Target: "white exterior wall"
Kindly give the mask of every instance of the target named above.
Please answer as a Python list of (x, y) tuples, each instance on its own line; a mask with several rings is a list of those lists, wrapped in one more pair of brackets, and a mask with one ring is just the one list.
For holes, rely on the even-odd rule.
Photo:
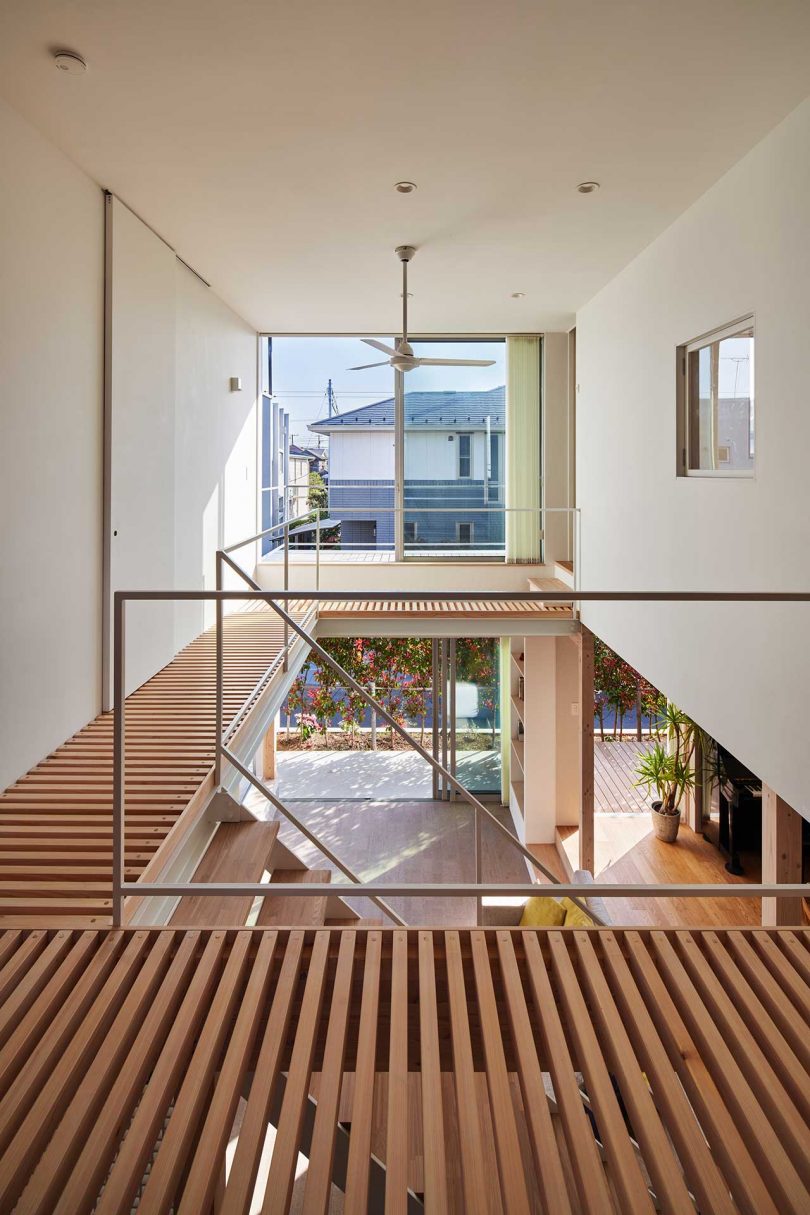
[(330, 433), (329, 446), (329, 478), (334, 481), (345, 480), (394, 480), (394, 433), (392, 428), (366, 431), (344, 432), (335, 429)]
[[(810, 99), (783, 122), (580, 312), (577, 322), (577, 485), (582, 514), (582, 589), (808, 589), (810, 585), (810, 485), (807, 474), (810, 428), (807, 334), (810, 330)], [(586, 605), (584, 621), (696, 719), (793, 806), (810, 818), (810, 785), (806, 767), (807, 693), (810, 682), (810, 606)], [(754, 479), (676, 478), (675, 346), (752, 311), (755, 315), (756, 469)]]
[[(394, 431), (376, 429), (366, 431), (331, 431), (329, 475), (332, 480), (373, 480), (394, 478)], [(452, 480), (457, 479), (458, 465), (458, 430), (427, 430), (408, 429), (406, 433), (405, 452), (405, 479)], [(483, 479), (486, 472), (486, 436), (484, 432), (468, 432), (473, 434), (471, 479)]]
[(471, 479), (483, 480), (486, 473), (486, 457), (485, 453), (486, 437), (484, 432), (466, 432), (455, 430), (431, 430), (407, 429), (405, 445), (405, 479), (426, 480), (454, 480), (458, 478), (458, 467), (459, 433), (472, 433), (472, 456)]
[(0, 160), (3, 182), (0, 194), (0, 408), (3, 417), (0, 447), (0, 609), (0, 789), (11, 782), (99, 711), (101, 690), (101, 486), (102, 482), (104, 207), (102, 191), (4, 103), (0, 101)]

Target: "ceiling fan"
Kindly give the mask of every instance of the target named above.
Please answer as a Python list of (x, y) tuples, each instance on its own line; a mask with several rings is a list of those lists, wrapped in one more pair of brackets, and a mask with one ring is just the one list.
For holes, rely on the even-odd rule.
[(415, 247), (407, 245), (397, 246), (395, 251), (402, 264), (402, 290), (403, 312), (402, 336), (396, 339), (396, 344), (393, 348), (375, 339), (362, 339), (365, 343), (386, 355), (386, 359), (378, 362), (353, 367), (348, 370), (360, 370), (378, 366), (389, 365), (397, 371), (406, 372), (422, 366), (446, 366), (481, 367), (494, 365), (495, 360), (433, 358), (415, 356), (408, 340), (407, 304), (408, 300), (407, 281), (407, 268), (416, 251)]

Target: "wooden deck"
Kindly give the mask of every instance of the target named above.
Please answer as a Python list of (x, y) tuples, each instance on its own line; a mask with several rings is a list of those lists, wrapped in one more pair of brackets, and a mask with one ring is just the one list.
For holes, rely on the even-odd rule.
[(119, 1215), (136, 1205), (141, 1215), (295, 1211), (356, 1213), (425, 1211), (633, 1215), (658, 1209), (683, 1215), (805, 1215), (810, 1207), (810, 937), (786, 930), (689, 933), (628, 931), (164, 930), (6, 932), (0, 935), (0, 1210), (36, 1215)]
[[(110, 923), (112, 865), (112, 780), (113, 714), (100, 715), (0, 795), (0, 924), (42, 922), (61, 925)], [(126, 878), (138, 879), (191, 800), (211, 792), (215, 729), (215, 637), (210, 629), (181, 651), (175, 659), (126, 699)], [(253, 610), (225, 617), (225, 720), (232, 720), (277, 655), (283, 643), (283, 628), (274, 612)]]
[(649, 815), (649, 800), (641, 789), (634, 786), (636, 778), (634, 771), (639, 753), (650, 749), (653, 743), (645, 737), (642, 741), (632, 740), (601, 741), (597, 734), (594, 743), (594, 808), (597, 813), (619, 814), (636, 813)]

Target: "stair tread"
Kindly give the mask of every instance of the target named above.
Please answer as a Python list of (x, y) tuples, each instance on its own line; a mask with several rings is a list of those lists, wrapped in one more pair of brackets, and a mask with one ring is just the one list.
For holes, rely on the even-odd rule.
[[(279, 829), (279, 822), (241, 821), (233, 823), (220, 823), (192, 878), (193, 882), (260, 882), (268, 866), (269, 860)], [(253, 896), (193, 896), (182, 897), (170, 920), (170, 925), (184, 927), (214, 927), (244, 925), (253, 904)]]
[[(315, 927), (325, 925), (328, 894), (322, 896), (304, 897), (264, 897), (257, 921), (258, 926), (296, 926)], [(279, 883), (321, 883), (328, 884), (331, 880), (331, 871), (324, 869), (275, 869), (271, 875), (270, 884)]]

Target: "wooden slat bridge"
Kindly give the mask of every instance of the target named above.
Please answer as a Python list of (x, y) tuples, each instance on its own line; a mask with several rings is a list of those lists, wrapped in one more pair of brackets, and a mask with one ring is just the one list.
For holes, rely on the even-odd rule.
[(800, 930), (709, 931), (165, 929), (7, 931), (0, 936), (0, 1212), (47, 1215), (265, 1212), (433, 1212), (622, 1215), (655, 1211), (731, 1215), (805, 1215), (810, 1208), (810, 934)]
[[(0, 795), (0, 925), (40, 921), (68, 926), (109, 922), (111, 908), (113, 715), (105, 712), (96, 718)], [(213, 790), (212, 773), (215, 737), (215, 635), (210, 629), (187, 645), (170, 663), (126, 699), (126, 881), (141, 877), (183, 812), (208, 797)], [(276, 659), (283, 645), (283, 625), (271, 609), (260, 609), (226, 616), (224, 624), (224, 704), (226, 724), (231, 722)]]
[(350, 599), (319, 602), (318, 617), (325, 620), (359, 617), (376, 619), (391, 618), (447, 619), (470, 620), (496, 619), (513, 620), (550, 616), (566, 619), (572, 619), (572, 607), (570, 603), (546, 602), (535, 600), (477, 600), (473, 596), (468, 600), (354, 600)]

